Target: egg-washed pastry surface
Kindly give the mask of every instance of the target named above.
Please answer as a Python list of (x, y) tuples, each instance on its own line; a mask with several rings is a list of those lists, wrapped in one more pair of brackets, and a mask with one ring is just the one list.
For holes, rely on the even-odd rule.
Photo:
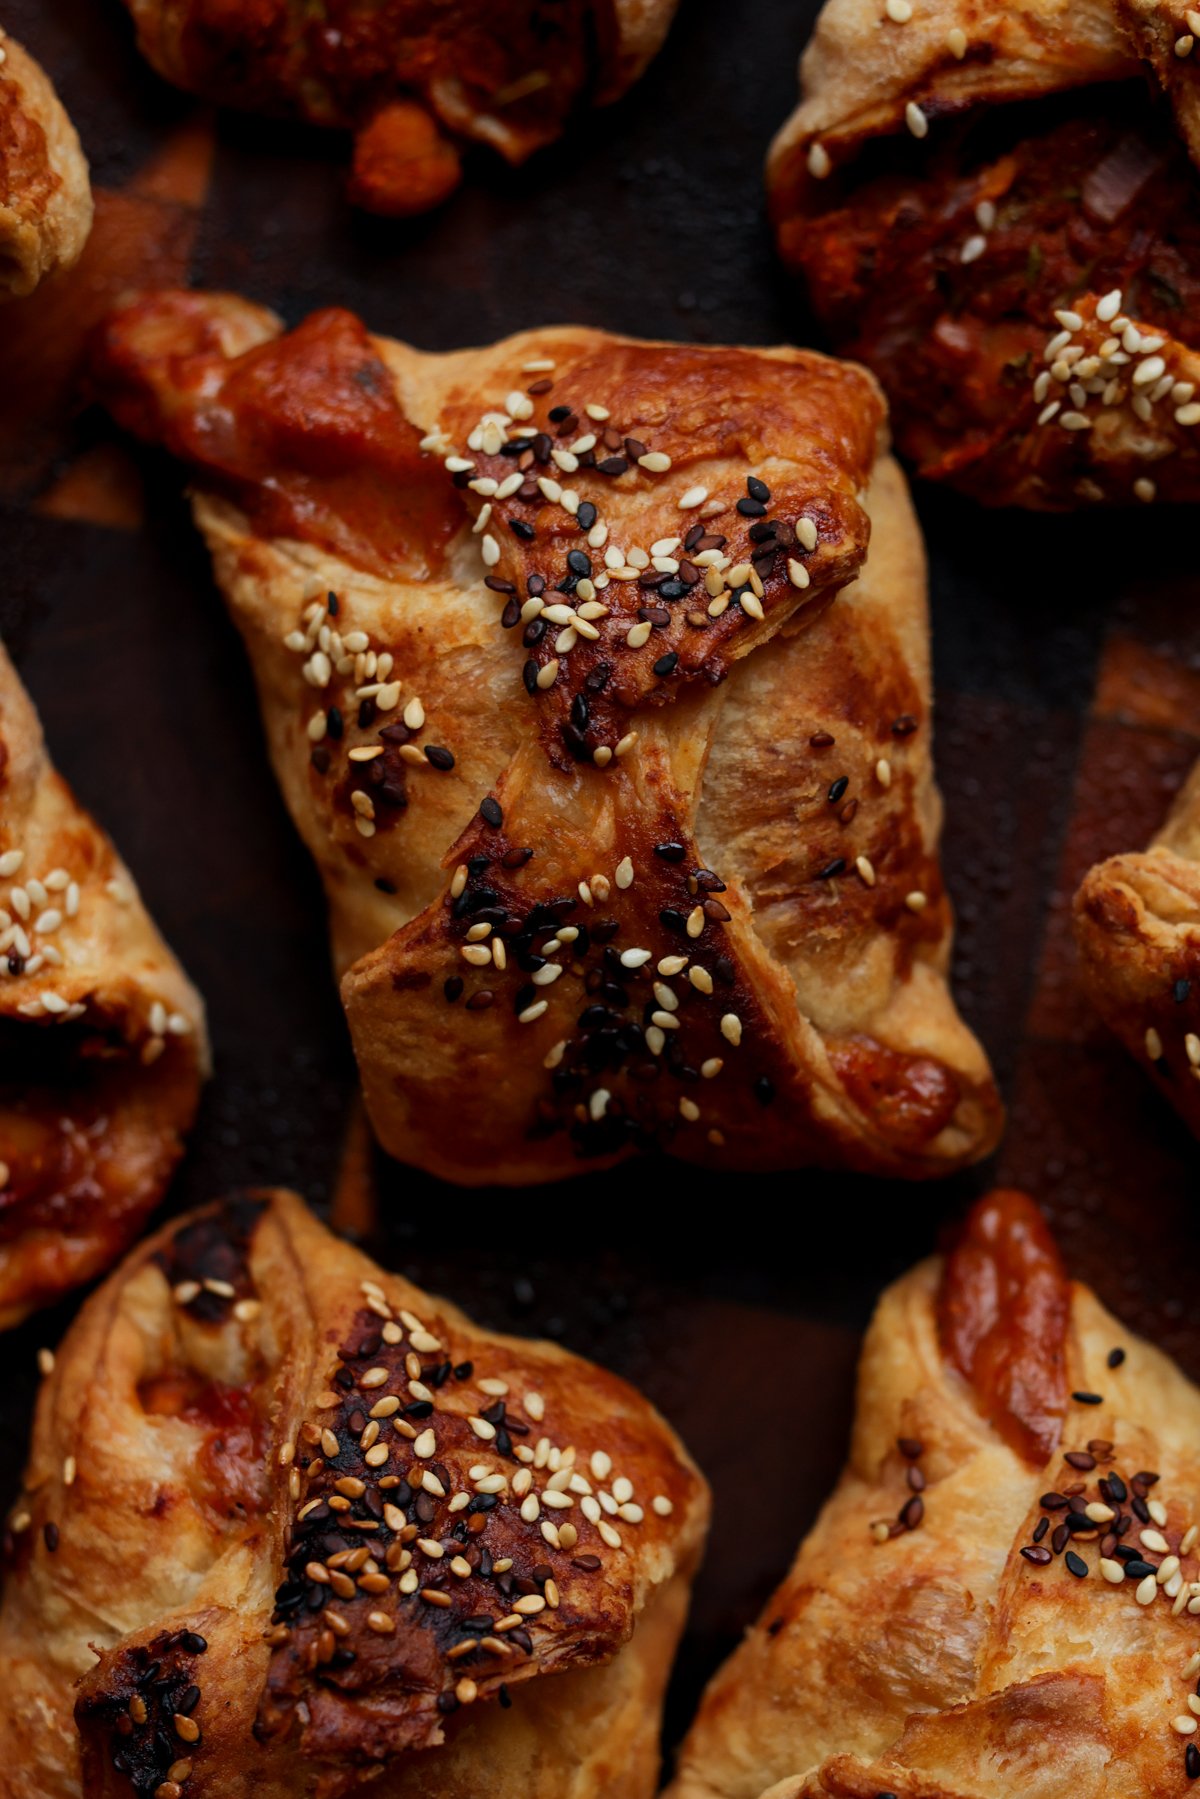
[(153, 294), (113, 315), (94, 348), (94, 383), (120, 420), (192, 464), (196, 515), (254, 663), (275, 769), (329, 894), (335, 955), (374, 1128), (391, 1153), (461, 1182), (547, 1180), (654, 1145), (718, 1167), (844, 1165), (924, 1176), (978, 1157), (995, 1142), (1000, 1110), (985, 1057), (956, 1014), (945, 980), (951, 921), (936, 854), (941, 811), (932, 775), (924, 554), (901, 477), (879, 450), (883, 408), (869, 375), (809, 353), (649, 345), (575, 327), (533, 333), (481, 350), (434, 357), (372, 336), (347, 312), (322, 312), (286, 336), (272, 317), (231, 297)]
[(127, 1248), (166, 1187), (194, 1117), (209, 1058), (202, 1003), (150, 919), (113, 845), (52, 767), (33, 705), (0, 644), (0, 1329), (104, 1271)]
[(80, 1312), (41, 1391), (25, 1487), (7, 1524), (8, 1575), (0, 1621), (0, 1793), (12, 1799), (328, 1799), (362, 1790), (380, 1799), (609, 1795), (648, 1799), (656, 1785), (661, 1700), (707, 1521), (707, 1488), (671, 1428), (633, 1388), (555, 1345), (494, 1335), (332, 1237), (294, 1195), (269, 1191), (238, 1197), (177, 1220), (138, 1248)]
[(225, 0), (127, 0), (143, 53), (164, 77), (215, 102), (346, 130), (354, 135), (354, 160), (348, 195), (356, 205), (394, 217), (419, 213), (445, 200), (461, 179), (460, 151), (468, 142), (489, 145), (514, 165), (557, 138), (577, 112), (617, 99), (638, 78), (661, 45), (677, 0), (492, 0), (484, 7), (471, 0), (329, 0), (303, 7), (281, 0), (232, 5)]
[(1174, 0), (1017, 0), (827, 0), (801, 65), (803, 101), (773, 145), (767, 171), (772, 213), (782, 256), (805, 281), (815, 312), (839, 349), (871, 365), (887, 389), (898, 446), (922, 474), (961, 487), (987, 503), (1051, 507), (1200, 498), (1200, 66), (1200, 12)]
[(0, 26), (0, 300), (27, 295), (48, 275), (71, 266), (79, 258), (91, 227), (93, 206), (87, 166), (74, 128), (51, 83), (39, 65)]
[(1122, 852), (1091, 868), (1081, 884), (1074, 901), (1074, 926), (1084, 986), (1102, 1018), (1151, 1075), (1192, 1132), (1200, 1137), (1200, 769), (1196, 767), (1184, 785), (1164, 825), (1146, 852)]
[(924, 1262), (884, 1294), (864, 1344), (849, 1465), (785, 1579), (742, 1645), (713, 1679), (683, 1749), (669, 1799), (832, 1799), (1183, 1799), (1200, 1775), (1200, 1393), (1165, 1356), (1124, 1329), (1085, 1287), (1068, 1280), (1038, 1209), (1022, 1194), (1000, 1193), (978, 1202), (949, 1258)]

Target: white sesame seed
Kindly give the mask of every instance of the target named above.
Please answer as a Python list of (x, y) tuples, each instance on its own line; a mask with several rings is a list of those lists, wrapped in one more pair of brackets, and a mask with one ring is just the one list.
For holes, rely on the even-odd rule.
[(1072, 410), (1062, 413), (1060, 420), (1061, 425), (1066, 429), (1073, 432), (1092, 429), (1092, 421), (1081, 412)]
[(645, 645), (651, 635), (652, 627), (651, 622), (643, 620), (632, 627), (626, 634), (625, 643), (632, 649), (637, 649)]
[(987, 238), (981, 234), (975, 234), (968, 238), (963, 245), (960, 254), (960, 259), (963, 264), (970, 264), (982, 257), (987, 248)]
[(637, 458), (639, 467), (653, 473), (665, 473), (671, 468), (671, 458), (663, 452), (651, 451)]
[(1171, 1720), (1171, 1729), (1181, 1736), (1189, 1736), (1195, 1733), (1199, 1727), (1196, 1717), (1187, 1715), (1178, 1715)]
[(1120, 1562), (1103, 1556), (1099, 1561), (1099, 1569), (1104, 1580), (1111, 1584), (1116, 1585), (1122, 1584), (1125, 1578), (1124, 1565)]
[(1054, 316), (1065, 331), (1072, 333), (1081, 330), (1084, 322), (1082, 317), (1078, 312), (1068, 309), (1056, 309)]
[(1169, 1544), (1160, 1531), (1145, 1529), (1140, 1534), (1139, 1540), (1143, 1548), (1155, 1553), (1166, 1554), (1169, 1550)]
[(1175, 56), (1181, 60), (1185, 59), (1190, 56), (1195, 44), (1195, 36), (1191, 34), (1184, 34), (1175, 40), (1173, 47)]
[(1157, 496), (1157, 487), (1155, 482), (1147, 477), (1140, 477), (1133, 483), (1133, 491), (1136, 498), (1144, 503), (1152, 503)]
[(697, 485), (687, 489), (677, 502), (678, 508), (682, 510), (690, 510), (702, 505), (708, 497), (708, 491), (704, 486)]
[(1149, 1574), (1140, 1581), (1135, 1590), (1135, 1598), (1138, 1604), (1146, 1606), (1152, 1603), (1157, 1593), (1157, 1583), (1154, 1574)]
[(696, 1122), (700, 1116), (699, 1107), (688, 1096), (681, 1096), (679, 1103), (679, 1110), (684, 1119), (690, 1122)]
[(535, 1021), (543, 1015), (548, 1009), (548, 1002), (544, 1000), (538, 1000), (518, 1014), (518, 1023), (530, 1023)]
[(481, 541), (481, 555), (486, 566), (493, 567), (499, 562), (501, 553), (498, 541), (488, 533), (484, 535)]
[(907, 126), (912, 135), (921, 140), (927, 136), (929, 127), (928, 117), (921, 107), (914, 101), (909, 101), (906, 106), (905, 117)]
[(1120, 310), (1122, 301), (1122, 293), (1120, 289), (1114, 289), (1102, 297), (1097, 303), (1095, 311), (1097, 319), (1104, 323), (1110, 323)]
[(1200, 424), (1200, 404), (1194, 401), (1178, 408), (1175, 412), (1175, 421), (1183, 427), (1190, 427)]
[(1161, 356), (1150, 356), (1140, 362), (1133, 374), (1132, 379), (1135, 386), (1145, 386), (1158, 381), (1164, 373), (1166, 365)]
[(9, 877), (18, 872), (24, 860), (24, 851), (17, 849), (13, 849), (0, 854), (0, 877)]
[(885, 11), (888, 18), (899, 25), (911, 21), (913, 10), (910, 0), (886, 0)]
[(721, 1018), (720, 1027), (722, 1035), (734, 1046), (740, 1045), (742, 1037), (742, 1024), (740, 1019), (736, 1014), (728, 1013)]
[(1164, 1051), (1161, 1037), (1156, 1029), (1152, 1026), (1146, 1028), (1144, 1041), (1146, 1053), (1150, 1060), (1156, 1062), (1162, 1059)]
[(876, 883), (876, 873), (873, 865), (867, 856), (861, 854), (856, 857), (855, 867), (860, 877), (868, 887), (873, 887)]
[(642, 948), (632, 948), (622, 952), (620, 956), (620, 962), (622, 966), (631, 969), (641, 968), (651, 960), (652, 954), (650, 950)]
[(560, 665), (558, 658), (551, 658), (540, 668), (536, 678), (536, 686), (543, 691), (547, 690), (553, 686), (559, 673)]
[(960, 27), (954, 27), (948, 33), (946, 39), (947, 46), (956, 59), (960, 61), (964, 58), (968, 45), (966, 34)]
[(818, 140), (814, 140), (809, 149), (807, 157), (807, 168), (812, 177), (819, 180), (827, 178), (832, 169), (832, 163), (828, 153), (823, 145)]

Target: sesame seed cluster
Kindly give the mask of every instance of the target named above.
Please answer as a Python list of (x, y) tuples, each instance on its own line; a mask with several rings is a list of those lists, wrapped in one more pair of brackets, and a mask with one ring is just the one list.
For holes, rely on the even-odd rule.
[[(1044, 428), (1054, 424), (1070, 433), (1092, 431), (1104, 415), (1127, 409), (1138, 425), (1169, 433), (1172, 425), (1190, 433), (1200, 422), (1200, 401), (1196, 401), (1196, 381), (1180, 377), (1177, 366), (1183, 354), (1179, 345), (1161, 333), (1141, 327), (1122, 312), (1122, 291), (1115, 289), (1096, 299), (1080, 299), (1077, 308), (1061, 308), (1054, 314), (1060, 329), (1044, 346), (1042, 367), (1033, 378), (1033, 399), (1040, 408), (1036, 424)], [(1157, 486), (1151, 475), (1136, 476), (1132, 490), (1137, 499), (1148, 504), (1156, 498)], [(1160, 437), (1136, 436), (1139, 453), (1150, 461), (1160, 459), (1165, 449)]]
[(406, 1650), (406, 1665), (419, 1690), (427, 1724), (482, 1696), (506, 1694), (506, 1684), (531, 1673), (561, 1627), (586, 1635), (590, 1599), (579, 1588), (596, 1579), (627, 1579), (623, 1564), (606, 1577), (606, 1563), (648, 1519), (670, 1517), (674, 1502), (664, 1493), (640, 1494), (608, 1450), (560, 1443), (551, 1432), (546, 1398), (503, 1362), (504, 1373), (481, 1373), (474, 1359), (457, 1360), (452, 1331), (390, 1301), (382, 1282), (362, 1281), (362, 1304), (310, 1417), (278, 1454), (296, 1513), (268, 1639), (273, 1648), (271, 1729), (286, 1730), (305, 1679), (317, 1674), (335, 1680), (361, 1660), (379, 1665), (377, 1640), (417, 1627), (421, 1637)]
[[(47, 971), (67, 969), (70, 960), (59, 944), (80, 912), (82, 886), (65, 867), (55, 866), (39, 877), (28, 872), (26, 851), (15, 847), (0, 853), (0, 878), (10, 880), (19, 875), (3, 896), (8, 904), (0, 904), (0, 976), (9, 979), (43, 977), (34, 994), (16, 1003), (15, 1010), (22, 1017), (68, 1024), (84, 1016), (88, 1009), (85, 1001), (67, 999), (46, 982)], [(185, 1015), (156, 999), (149, 1003), (146, 1020), (147, 1034), (138, 1052), (147, 1066), (162, 1054), (168, 1036), (188, 1034), (193, 1027)], [(124, 882), (115, 877), (104, 882), (104, 897), (116, 904), (128, 904), (131, 896)]]

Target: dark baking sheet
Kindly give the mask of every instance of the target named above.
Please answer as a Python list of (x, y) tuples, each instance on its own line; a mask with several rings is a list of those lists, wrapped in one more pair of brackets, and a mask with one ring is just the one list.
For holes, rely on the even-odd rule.
[[(544, 322), (577, 320), (618, 330), (694, 340), (811, 341), (803, 310), (775, 265), (763, 214), (760, 161), (795, 96), (794, 61), (816, 7), (796, 0), (684, 0), (666, 51), (633, 94), (516, 175), (485, 155), (472, 157), (466, 187), (432, 219), (396, 226), (351, 213), (340, 196), (345, 147), (331, 136), (210, 113), (162, 85), (139, 61), (117, 0), (7, 0), (6, 23), (46, 63), (80, 128), (99, 192), (98, 230), (77, 274), (0, 317), (0, 493), (6, 549), (0, 627), (40, 708), (57, 763), (119, 842), (159, 923), (206, 995), (217, 1067), (171, 1208), (246, 1182), (288, 1182), (327, 1208), (353, 1114), (353, 1067), (328, 965), (320, 891), (268, 774), (248, 671), (187, 518), (178, 469), (120, 443), (102, 418), (73, 409), (73, 379), (83, 329), (125, 285), (156, 280), (238, 288), (296, 321), (317, 304), (349, 303), (374, 327), (429, 348), (452, 348)], [(981, 511), (944, 493), (917, 495), (931, 549), (939, 764), (947, 805), (946, 864), (960, 919), (955, 978), (963, 1010), (989, 1046), (1013, 1110), (998, 1162), (945, 1185), (910, 1187), (806, 1172), (747, 1182), (654, 1163), (558, 1188), (459, 1195), (414, 1172), (382, 1164), (380, 1218), (369, 1239), (382, 1260), (453, 1296), (493, 1326), (551, 1334), (643, 1385), (681, 1429), (716, 1489), (715, 1533), (673, 1689), (667, 1738), (679, 1736), (703, 1679), (762, 1602), (836, 1475), (846, 1442), (857, 1341), (880, 1285), (930, 1247), (972, 1194), (996, 1178), (1027, 1185), (1046, 1205), (1074, 1270), (1200, 1377), (1196, 1150), (1165, 1106), (1095, 1024), (1075, 986), (1066, 915), (1075, 880), (1093, 858), (1146, 840), (1200, 745), (1200, 637), (1194, 522), (1149, 509), (1058, 520)], [(0, 1426), (10, 1446), (26, 1438), (38, 1344), (57, 1341), (74, 1308), (65, 1306), (4, 1339)], [(746, 1529), (746, 1468), (753, 1466), (753, 1528)], [(15, 1447), (0, 1482), (15, 1485)]]

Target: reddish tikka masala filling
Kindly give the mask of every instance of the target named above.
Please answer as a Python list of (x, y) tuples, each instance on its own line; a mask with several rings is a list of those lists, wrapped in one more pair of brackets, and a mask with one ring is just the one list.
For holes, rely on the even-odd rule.
[(1128, 84), (1040, 103), (1010, 105), (956, 124), (937, 126), (927, 142), (891, 137), (867, 146), (851, 166), (852, 190), (833, 191), (827, 211), (782, 218), (779, 228), (783, 256), (806, 276), (815, 312), (843, 352), (871, 366), (888, 392), (899, 447), (928, 477), (949, 478), (1007, 439), (1029, 401), (1035, 361), (1056, 329), (1055, 312), (1086, 294), (1122, 290), (1125, 312), (1193, 345), (1200, 343), (1200, 209), (1195, 172), (1168, 116)]

